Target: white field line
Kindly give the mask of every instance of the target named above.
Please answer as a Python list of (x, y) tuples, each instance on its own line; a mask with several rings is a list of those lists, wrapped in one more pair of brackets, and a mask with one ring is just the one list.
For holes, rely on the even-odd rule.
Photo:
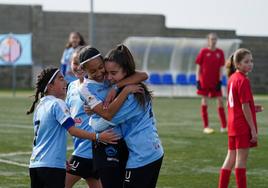
[(23, 167), (29, 167), (29, 165), (28, 164), (16, 162), (8, 160), (2, 159), (0, 159), (0, 163), (10, 164), (13, 165)]
[[(29, 165), (29, 164), (17, 162), (12, 161), (12, 160), (1, 159), (1, 157), (10, 157), (20, 155), (28, 155), (32, 153), (33, 152), (24, 152), (20, 151), (18, 152), (4, 153), (0, 154), (0, 163), (10, 164), (13, 165), (23, 167), (27, 167), (28, 169)], [(73, 149), (73, 147), (72, 146), (68, 146), (67, 149), (68, 151)]]
[(1, 125), (0, 127), (12, 128), (16, 128), (27, 129), (32, 129), (33, 131), (33, 127), (32, 126), (18, 125), (13, 125), (10, 124), (6, 125)]

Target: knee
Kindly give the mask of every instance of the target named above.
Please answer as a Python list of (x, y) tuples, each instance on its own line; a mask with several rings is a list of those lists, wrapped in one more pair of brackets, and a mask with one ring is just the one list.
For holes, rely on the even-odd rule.
[(223, 107), (223, 102), (222, 98), (218, 98), (218, 107)]
[(237, 158), (235, 163), (235, 167), (238, 168), (246, 168), (246, 166), (247, 160), (243, 158)]
[(207, 99), (203, 97), (201, 100), (201, 104), (204, 106), (207, 106)]

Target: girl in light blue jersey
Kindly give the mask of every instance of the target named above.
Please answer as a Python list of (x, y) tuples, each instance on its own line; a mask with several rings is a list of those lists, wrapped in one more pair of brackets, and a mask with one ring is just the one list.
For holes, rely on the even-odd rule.
[[(88, 74), (88, 79), (86, 79), (80, 90), (82, 97), (96, 114), (92, 115), (90, 119), (90, 126), (93, 122), (101, 120), (105, 125), (105, 121), (113, 119), (112, 118), (118, 110), (123, 108), (128, 110), (128, 93), (144, 92), (139, 86), (129, 85), (123, 89), (114, 101), (111, 102), (105, 109), (104, 102), (109, 90), (113, 91), (128, 84), (138, 83), (143, 80), (147, 79), (147, 73), (138, 73), (134, 74), (129, 78), (111, 87), (110, 83), (105, 78), (105, 72), (103, 59), (100, 53), (97, 49), (88, 46), (81, 50), (79, 59), (82, 67)], [(94, 163), (99, 171), (100, 177), (104, 188), (121, 188), (123, 185), (125, 166), (128, 152), (123, 139), (119, 139), (118, 144), (105, 144), (98, 142), (94, 143), (93, 156)], [(107, 128), (100, 125), (94, 128), (96, 132), (101, 132)], [(114, 127), (114, 131), (121, 136), (121, 127)], [(100, 118), (104, 116), (104, 119)]]
[[(86, 182), (90, 188), (102, 188), (101, 184), (97, 170), (93, 168), (92, 151), (92, 142), (86, 139), (82, 139), (74, 136), (73, 138), (74, 150), (71, 157), (69, 161), (69, 168), (67, 168), (65, 188), (72, 188), (76, 182), (78, 182), (82, 177)], [(95, 131), (88, 125), (89, 117), (84, 110), (84, 103), (81, 99), (79, 93), (79, 88), (81, 84), (82, 84), (84, 80), (85, 72), (80, 68), (79, 63), (79, 53), (82, 48), (82, 46), (77, 47), (72, 56), (71, 64), (71, 68), (74, 75), (78, 79), (70, 83), (68, 87), (66, 101), (65, 99), (67, 105), (70, 110), (71, 115), (75, 122), (75, 126), (79, 128), (91, 132)]]
[[(128, 111), (121, 108), (110, 122), (114, 125), (120, 125), (123, 135), (125, 141), (129, 150), (129, 154), (126, 166), (126, 170), (124, 184), (124, 188), (154, 188), (156, 185), (164, 153), (156, 128), (156, 123), (152, 109), (152, 100), (151, 93), (143, 83), (142, 86), (145, 93), (137, 93), (131, 98), (129, 100), (130, 105)], [(135, 65), (133, 57), (127, 47), (123, 45), (119, 45), (108, 53), (105, 58), (105, 68), (107, 72), (107, 79), (112, 83), (116, 83), (123, 79), (132, 75), (135, 73)]]
[[(40, 188), (44, 187), (55, 188), (65, 188), (65, 181), (66, 141), (67, 137), (66, 132), (68, 131), (71, 135), (90, 140), (101, 140), (108, 143), (116, 143), (118, 136), (110, 130), (109, 130), (98, 135), (95, 133), (88, 132), (75, 127), (75, 121), (71, 116), (69, 110), (64, 101), (66, 94), (66, 81), (58, 68), (49, 68), (43, 70), (38, 77), (36, 87), (35, 99), (30, 109), (26, 114), (30, 114), (34, 111), (33, 121), (34, 127), (34, 135), (33, 148), (29, 168), (32, 188)], [(37, 106), (34, 112), (35, 104), (39, 101), (39, 97), (41, 97), (39, 104)]]
[(68, 84), (73, 81), (77, 79), (73, 73), (71, 69), (71, 63), (72, 55), (75, 50), (78, 46), (82, 46), (86, 44), (82, 35), (78, 32), (71, 32), (69, 35), (68, 42), (66, 43), (65, 48), (62, 55), (61, 62), (61, 71), (64, 76), (64, 77)]

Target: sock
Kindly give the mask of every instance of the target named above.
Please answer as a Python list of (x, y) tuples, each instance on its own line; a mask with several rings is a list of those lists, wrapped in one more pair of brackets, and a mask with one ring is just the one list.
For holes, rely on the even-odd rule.
[(225, 112), (223, 107), (219, 107), (218, 110), (218, 112), (219, 118), (221, 122), (221, 126), (222, 128), (226, 128), (226, 121)]
[(237, 188), (245, 188), (247, 187), (246, 176), (246, 168), (236, 168), (235, 171), (236, 180)]
[(223, 167), (220, 171), (220, 175), (219, 179), (218, 188), (228, 188), (229, 180), (230, 180), (231, 170), (229, 169), (223, 169)]
[(208, 126), (208, 119), (207, 106), (205, 105), (201, 105), (201, 118), (202, 116), (203, 124), (204, 128), (207, 128)]

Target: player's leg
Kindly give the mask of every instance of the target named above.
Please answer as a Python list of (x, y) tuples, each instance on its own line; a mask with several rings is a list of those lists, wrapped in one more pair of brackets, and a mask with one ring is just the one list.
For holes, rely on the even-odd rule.
[(65, 169), (53, 168), (49, 168), (43, 167), (45, 168), (38, 168), (38, 177), (39, 175), (41, 180), (44, 184), (43, 188), (65, 188), (65, 183), (66, 171)]
[(82, 178), (79, 176), (74, 175), (67, 173), (66, 172), (65, 187), (66, 188), (72, 188), (74, 184), (80, 180)]
[(231, 172), (235, 164), (236, 160), (236, 137), (234, 136), (229, 136), (228, 139), (228, 152), (224, 162), (220, 171), (220, 175), (219, 179), (218, 188), (227, 188), (229, 183)]
[(155, 188), (156, 186), (157, 181), (163, 158), (162, 156), (161, 158), (149, 164), (142, 167), (131, 169), (126, 169), (124, 184), (124, 188)]
[(86, 179), (85, 179), (87, 184), (89, 188), (102, 188), (102, 185), (100, 180), (98, 179), (96, 179), (91, 177)]
[(237, 149), (237, 153), (236, 160), (235, 169), (236, 183), (238, 188), (245, 188), (247, 187), (246, 172), (246, 167), (247, 161), (249, 150), (250, 149), (247, 148), (243, 149)]
[(39, 177), (38, 178), (37, 168), (29, 168), (29, 171), (31, 183), (31, 188), (43, 188), (43, 185)]
[(209, 127), (208, 112), (208, 97), (204, 95), (202, 95), (201, 100), (201, 115), (203, 123), (203, 129), (204, 127), (203, 132), (206, 134), (210, 134), (214, 132), (214, 130)]
[(231, 150), (229, 149), (226, 157), (222, 167), (220, 171), (220, 175), (219, 179), (218, 188), (228, 188), (228, 186), (232, 169), (234, 167), (236, 159), (236, 150)]
[(218, 96), (217, 98), (218, 114), (221, 124), (221, 132), (226, 132), (226, 124), (227, 126), (226, 122), (226, 118), (225, 113), (223, 100), (222, 96)]

